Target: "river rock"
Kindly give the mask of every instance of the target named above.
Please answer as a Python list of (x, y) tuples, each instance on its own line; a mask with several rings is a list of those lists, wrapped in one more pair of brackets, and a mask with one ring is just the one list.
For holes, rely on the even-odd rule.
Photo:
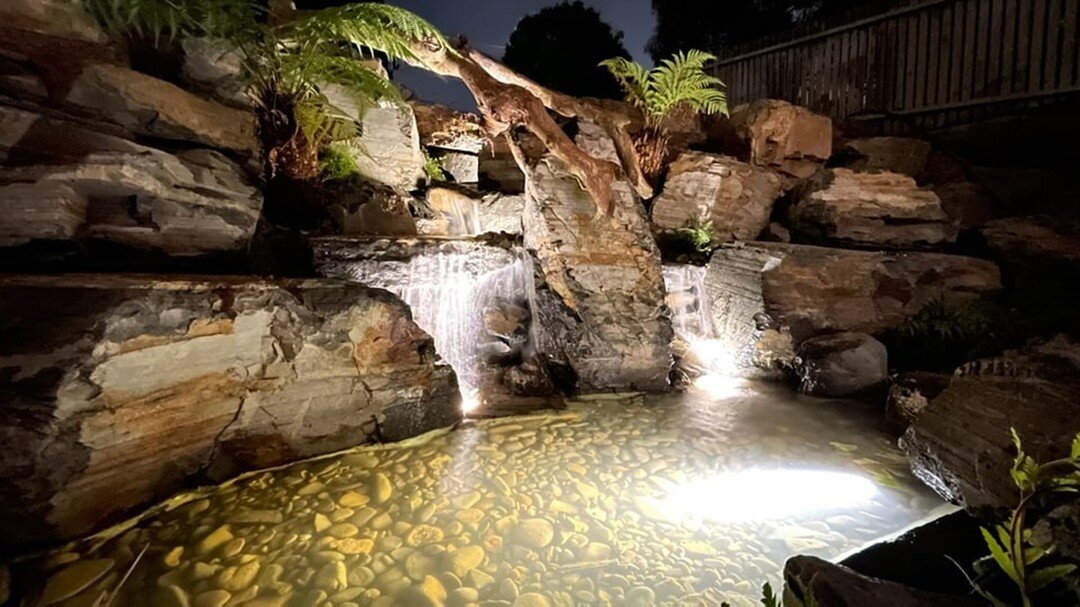
[(941, 201), (933, 191), (920, 189), (912, 177), (890, 172), (862, 173), (844, 169), (824, 169), (796, 189), (794, 202), (788, 209), (789, 224), (794, 234), (806, 241), (844, 246), (903, 249), (929, 249), (953, 242), (957, 234), (957, 227), (942, 207)]
[(768, 225), (774, 202), (781, 196), (781, 180), (772, 172), (728, 157), (689, 151), (680, 156), (670, 167), (663, 191), (654, 201), (651, 212), (653, 224), (661, 231), (674, 231), (694, 223), (701, 225), (711, 220), (713, 228), (713, 241), (717, 243), (732, 240), (754, 240)]
[[(204, 149), (192, 149), (172, 154), (111, 135), (87, 129), (74, 123), (0, 105), (0, 184), (19, 184), (21, 214), (5, 216), (5, 222), (24, 222), (13, 240), (18, 241), (34, 235), (35, 218), (42, 213), (58, 216), (61, 207), (64, 220), (51, 234), (42, 235), (38, 227), (37, 237), (74, 235), (76, 242), (107, 243), (178, 258), (197, 256), (245, 256), (260, 213), (263, 196), (243, 169), (220, 153)], [(80, 198), (85, 199), (86, 218), (75, 227)], [(138, 266), (147, 260), (129, 256), (119, 263)]]
[(888, 374), (887, 353), (885, 346), (871, 336), (862, 333), (844, 332), (815, 337), (805, 341), (799, 346), (795, 366), (800, 379), (800, 391), (810, 394), (832, 397), (842, 397), (860, 394), (879, 386), (884, 382)]
[(576, 378), (574, 389), (586, 391), (666, 390), (673, 360), (670, 348), (673, 333), (667, 308), (660, 256), (642, 207), (627, 182), (612, 183), (617, 198), (613, 216), (597, 216), (597, 205), (557, 159), (547, 155), (537, 158), (530, 168), (524, 222), (524, 244), (535, 260), (536, 274), (533, 316), (537, 319), (537, 351), (557, 364), (569, 369)]
[(11, 379), (4, 390), (0, 487), (4, 542), (13, 544), (74, 537), (115, 519), (126, 511), (168, 495), (193, 479), (221, 480), (242, 470), (268, 467), (374, 440), (396, 440), (455, 422), (459, 417), (455, 374), (437, 358), (431, 338), (413, 323), (408, 308), (386, 292), (324, 279), (265, 283), (259, 280), (174, 277), (140, 278), (112, 275), (8, 276), (0, 280), (5, 297), (0, 300), (0, 373)]
[(868, 172), (883, 171), (902, 174), (917, 179), (925, 169), (932, 150), (931, 144), (925, 140), (897, 137), (870, 137), (846, 140), (829, 161), (830, 166), (844, 167), (859, 172)]
[(738, 157), (758, 166), (774, 169), (785, 177), (785, 185), (790, 187), (799, 180), (811, 176), (831, 157), (833, 136), (831, 119), (807, 109), (781, 100), (765, 99), (732, 108), (730, 119), (721, 138), (726, 140), (726, 147)]
[(1080, 389), (1080, 346), (1063, 335), (1051, 340), (1033, 343), (1021, 349), (1007, 351), (998, 357), (975, 361), (958, 369), (947, 388), (927, 406), (903, 436), (900, 443), (908, 458), (914, 473), (944, 498), (969, 508), (1014, 506), (1017, 490), (1009, 475), (1014, 455), (1010, 428), (1015, 428), (1023, 443), (1024, 450), (1039, 462), (1067, 455), (1069, 447), (1078, 430), (1076, 419), (1080, 412), (1076, 395)]

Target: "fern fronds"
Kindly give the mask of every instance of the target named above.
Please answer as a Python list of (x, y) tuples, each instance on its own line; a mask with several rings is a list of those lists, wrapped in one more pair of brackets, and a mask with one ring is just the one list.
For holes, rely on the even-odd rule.
[(282, 35), (296, 40), (305, 45), (321, 46), (348, 43), (360, 52), (381, 51), (391, 58), (415, 62), (419, 60), (413, 49), (413, 44), (420, 43), (434, 45), (439, 48), (449, 48), (448, 43), (438, 29), (422, 18), (409, 11), (388, 4), (376, 3), (358, 3), (323, 9), (303, 17), (285, 27)]
[(608, 69), (624, 89), (628, 102), (642, 110), (651, 124), (657, 124), (666, 116), (681, 106), (687, 106), (697, 112), (706, 114), (727, 113), (727, 100), (722, 81), (706, 72), (704, 67), (716, 57), (700, 50), (692, 50), (685, 53), (679, 53), (650, 71), (635, 62), (622, 58), (609, 59), (599, 64)]
[(182, 36), (205, 36), (229, 39), (252, 35), (266, 9), (256, 0), (82, 0), (83, 6), (102, 26), (109, 33), (118, 36), (133, 35), (159, 43), (163, 37), (169, 41)]

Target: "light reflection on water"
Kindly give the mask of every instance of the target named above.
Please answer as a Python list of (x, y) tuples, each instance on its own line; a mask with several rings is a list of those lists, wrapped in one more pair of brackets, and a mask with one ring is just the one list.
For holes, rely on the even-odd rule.
[[(131, 605), (251, 605), (503, 605), (650, 604), (753, 605), (762, 582), (778, 583), (783, 560), (796, 552), (835, 557), (925, 518), (942, 503), (910, 477), (890, 438), (874, 429), (879, 414), (856, 404), (798, 397), (777, 386), (740, 383), (722, 398), (701, 390), (633, 402), (603, 401), (573, 404), (568, 412), (480, 422), (399, 445), (366, 448), (247, 477), (152, 512), (130, 531), (76, 547), (82, 561), (56, 565), (73, 556), (54, 556), (51, 573), (68, 570), (95, 558), (104, 571), (69, 600), (87, 601), (117, 581), (144, 546), (148, 546), (114, 604)], [(39, 567), (21, 579), (45, 579)]]

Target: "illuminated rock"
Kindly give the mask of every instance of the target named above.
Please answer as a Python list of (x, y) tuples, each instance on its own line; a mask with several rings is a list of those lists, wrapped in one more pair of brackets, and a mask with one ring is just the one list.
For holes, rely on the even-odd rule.
[(192, 479), (223, 479), (245, 469), (263, 468), (373, 440), (402, 439), (459, 420), (455, 375), (436, 356), (431, 338), (414, 324), (407, 308), (389, 293), (346, 283), (315, 280), (268, 282), (251, 279), (160, 277), (153, 279), (108, 275), (47, 277), (9, 276), (3, 279), (0, 318), (4, 319), (0, 372), (10, 379), (3, 408), (0, 490), (5, 540), (12, 543), (71, 537), (113, 520), (127, 510), (165, 496)]
[(840, 397), (860, 394), (882, 385), (888, 376), (887, 352), (885, 346), (871, 336), (861, 333), (843, 332), (814, 337), (801, 343), (798, 349), (795, 365), (800, 381), (800, 390), (809, 394), (832, 397)]
[(537, 350), (557, 365), (568, 368), (576, 380), (571, 388), (586, 392), (628, 391), (665, 391), (673, 361), (670, 346), (673, 336), (663, 280), (660, 257), (641, 204), (625, 181), (612, 184), (617, 198), (613, 216), (597, 215), (597, 207), (589, 195), (554, 157), (546, 155), (537, 159), (528, 176), (525, 216), (523, 221), (525, 246), (537, 263), (533, 317), (538, 329)]
[(946, 213), (938, 196), (932, 190), (919, 188), (912, 177), (890, 172), (865, 173), (842, 169), (824, 169), (795, 189), (793, 204), (787, 210), (789, 223), (793, 233), (805, 241), (843, 246), (898, 249), (932, 249), (955, 241), (958, 229), (950, 216)]

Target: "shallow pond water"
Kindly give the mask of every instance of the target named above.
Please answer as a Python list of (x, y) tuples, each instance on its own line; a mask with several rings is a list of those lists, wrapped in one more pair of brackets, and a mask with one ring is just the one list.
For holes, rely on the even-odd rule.
[(16, 573), (34, 597), (25, 604), (92, 605), (102, 595), (119, 588), (113, 605), (193, 606), (354, 605), (720, 605), (755, 605), (763, 581), (777, 583), (784, 560), (797, 552), (833, 558), (942, 512), (945, 505), (911, 477), (892, 439), (876, 429), (880, 415), (857, 404), (797, 397), (781, 387), (724, 380), (681, 394), (643, 399), (605, 399), (572, 404), (568, 410), (544, 415), (482, 421), (399, 444), (363, 448), (246, 477), (175, 498), (125, 526), (21, 566)]

